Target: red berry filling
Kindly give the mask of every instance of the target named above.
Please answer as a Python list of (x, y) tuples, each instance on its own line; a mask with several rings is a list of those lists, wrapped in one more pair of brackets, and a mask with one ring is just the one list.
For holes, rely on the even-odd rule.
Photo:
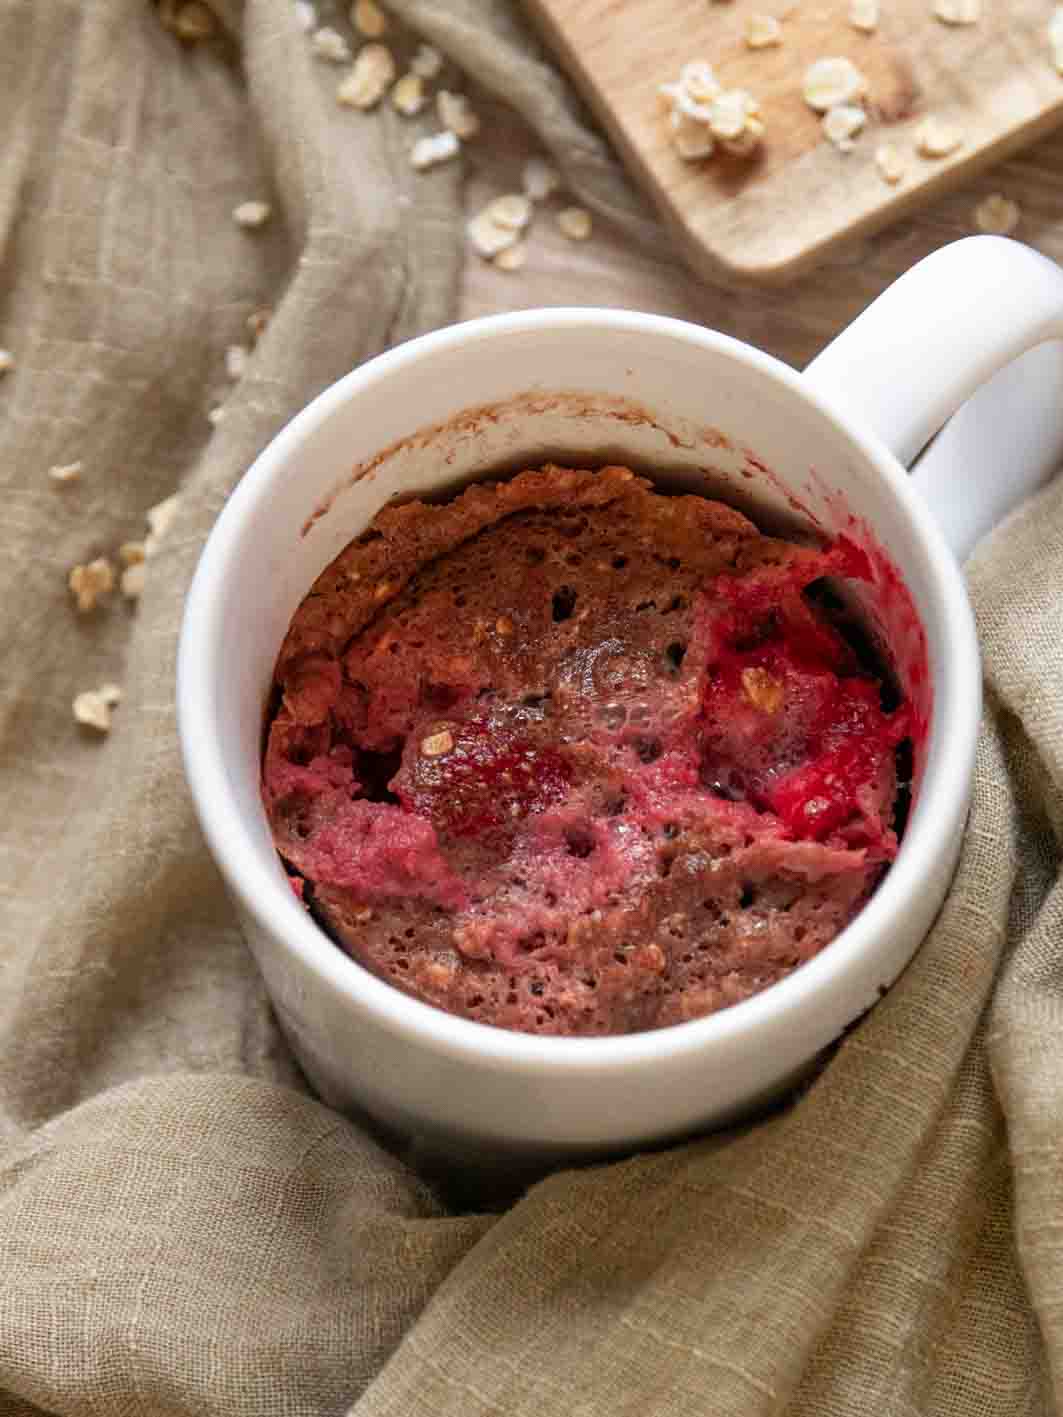
[(741, 799), (778, 816), (795, 838), (821, 841), (840, 833), (846, 846), (866, 846), (893, 855), (890, 828), (871, 806), (870, 789), (893, 770), (894, 751), (910, 730), (907, 709), (882, 710), (879, 681), (861, 673), (852, 649), (832, 626), (814, 614), (800, 593), (810, 582), (832, 569), (830, 552), (762, 579), (722, 580), (715, 587), (728, 606), (711, 627), (714, 648), (709, 657), (703, 703), (702, 782), (720, 796)]
[(410, 745), (407, 764), (393, 785), (404, 809), (430, 819), (440, 832), (457, 837), (475, 837), (509, 827), (560, 802), (567, 794), (572, 774), (567, 761), (557, 749), (541, 745), (503, 725), (495, 724), (482, 717), (433, 729)]

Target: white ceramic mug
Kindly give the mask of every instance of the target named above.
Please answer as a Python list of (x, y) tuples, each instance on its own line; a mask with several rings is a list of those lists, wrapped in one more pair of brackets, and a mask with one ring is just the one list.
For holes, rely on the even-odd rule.
[[(222, 870), (283, 1027), (310, 1080), (332, 1106), (363, 1109), (392, 1127), (473, 1152), (575, 1157), (657, 1142), (732, 1118), (779, 1092), (891, 984), (920, 945), (949, 888), (966, 816), (980, 712), (980, 666), (971, 615), (955, 554), (1051, 472), (1063, 451), (1063, 357), (1053, 340), (1063, 336), (1063, 271), (1023, 245), (983, 236), (942, 249), (904, 276), (800, 375), (764, 353), (707, 329), (651, 315), (598, 309), (535, 310), (474, 321), (411, 341), (371, 361), (319, 395), (263, 452), (232, 495), (209, 538), (189, 596), (180, 645), (178, 706), (186, 770), (206, 837)], [(536, 466), (552, 456), (584, 467), (620, 460), (756, 508), (769, 521), (781, 513), (848, 535), (871, 552), (875, 579), (864, 587), (867, 612), (887, 627), (906, 687), (926, 721), (913, 806), (897, 859), (870, 901), (834, 942), (780, 983), (716, 1015), (657, 1031), (610, 1038), (545, 1038), (500, 1030), (448, 1015), (403, 994), (356, 964), (323, 934), (296, 901), (272, 844), (259, 793), (263, 715), (276, 655), (290, 618), (318, 574), (392, 496), (438, 492), (501, 467)], [(912, 479), (905, 469), (940, 428)]]

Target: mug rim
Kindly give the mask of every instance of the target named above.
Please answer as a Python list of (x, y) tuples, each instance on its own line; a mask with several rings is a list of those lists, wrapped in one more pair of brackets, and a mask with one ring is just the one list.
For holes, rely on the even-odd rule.
[[(186, 600), (177, 655), (177, 720), (185, 771), (201, 828), (230, 889), (266, 935), (295, 956), (353, 1008), (372, 1014), (378, 1027), (471, 1064), (544, 1075), (614, 1072), (732, 1046), (738, 1038), (786, 1026), (835, 990), (878, 947), (903, 904), (928, 888), (965, 815), (980, 717), (981, 675), (974, 621), (958, 564), (903, 466), (877, 436), (850, 418), (841, 405), (779, 359), (726, 334), (668, 316), (619, 309), (578, 307), (539, 308), (480, 317), (416, 337), (369, 360), (327, 387), (282, 427), (242, 475), (207, 537)], [(406, 994), (353, 960), (312, 920), (249, 838), (232, 795), (227, 766), (215, 728), (217, 700), (210, 671), (224, 605), (223, 589), (232, 569), (245, 516), (260, 505), (306, 442), (337, 410), (418, 363), (473, 340), (590, 326), (674, 340), (722, 355), (782, 385), (842, 432), (861, 457), (885, 480), (927, 569), (950, 649), (934, 682), (930, 733), (942, 739), (933, 780), (923, 780), (922, 793), (934, 792), (939, 799), (906, 828), (897, 857), (869, 900), (828, 946), (783, 979), (746, 999), (707, 1016), (636, 1033), (590, 1037), (534, 1035), (462, 1018)], [(969, 691), (950, 694), (952, 713), (963, 717), (943, 731), (940, 680), (945, 675)]]

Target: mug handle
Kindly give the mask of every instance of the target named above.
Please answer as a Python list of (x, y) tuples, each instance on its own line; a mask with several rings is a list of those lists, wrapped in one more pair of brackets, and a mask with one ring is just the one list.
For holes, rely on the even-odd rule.
[(805, 368), (805, 379), (876, 434), (905, 466), (912, 467), (913, 480), (958, 559), (964, 559), (979, 538), (1057, 471), (1063, 452), (1063, 269), (1030, 247), (1000, 237), (981, 236), (962, 239), (931, 254), (899, 278)]

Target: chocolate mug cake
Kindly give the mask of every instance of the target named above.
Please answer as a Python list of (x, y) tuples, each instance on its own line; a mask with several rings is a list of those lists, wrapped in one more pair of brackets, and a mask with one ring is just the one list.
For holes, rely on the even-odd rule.
[(475, 484), (447, 503), (388, 505), (320, 576), (294, 616), (277, 661), (261, 786), (274, 840), (298, 893), (320, 924), (358, 963), (417, 999), (481, 1023), (546, 1035), (619, 1034), (657, 1028), (709, 1014), (770, 986), (827, 946), (866, 901), (897, 851), (909, 715), (885, 669), (825, 586), (854, 572), (854, 549), (842, 541), (814, 546), (765, 535), (739, 511), (699, 496), (667, 496), (623, 467), (579, 471), (550, 466), (495, 484)]

